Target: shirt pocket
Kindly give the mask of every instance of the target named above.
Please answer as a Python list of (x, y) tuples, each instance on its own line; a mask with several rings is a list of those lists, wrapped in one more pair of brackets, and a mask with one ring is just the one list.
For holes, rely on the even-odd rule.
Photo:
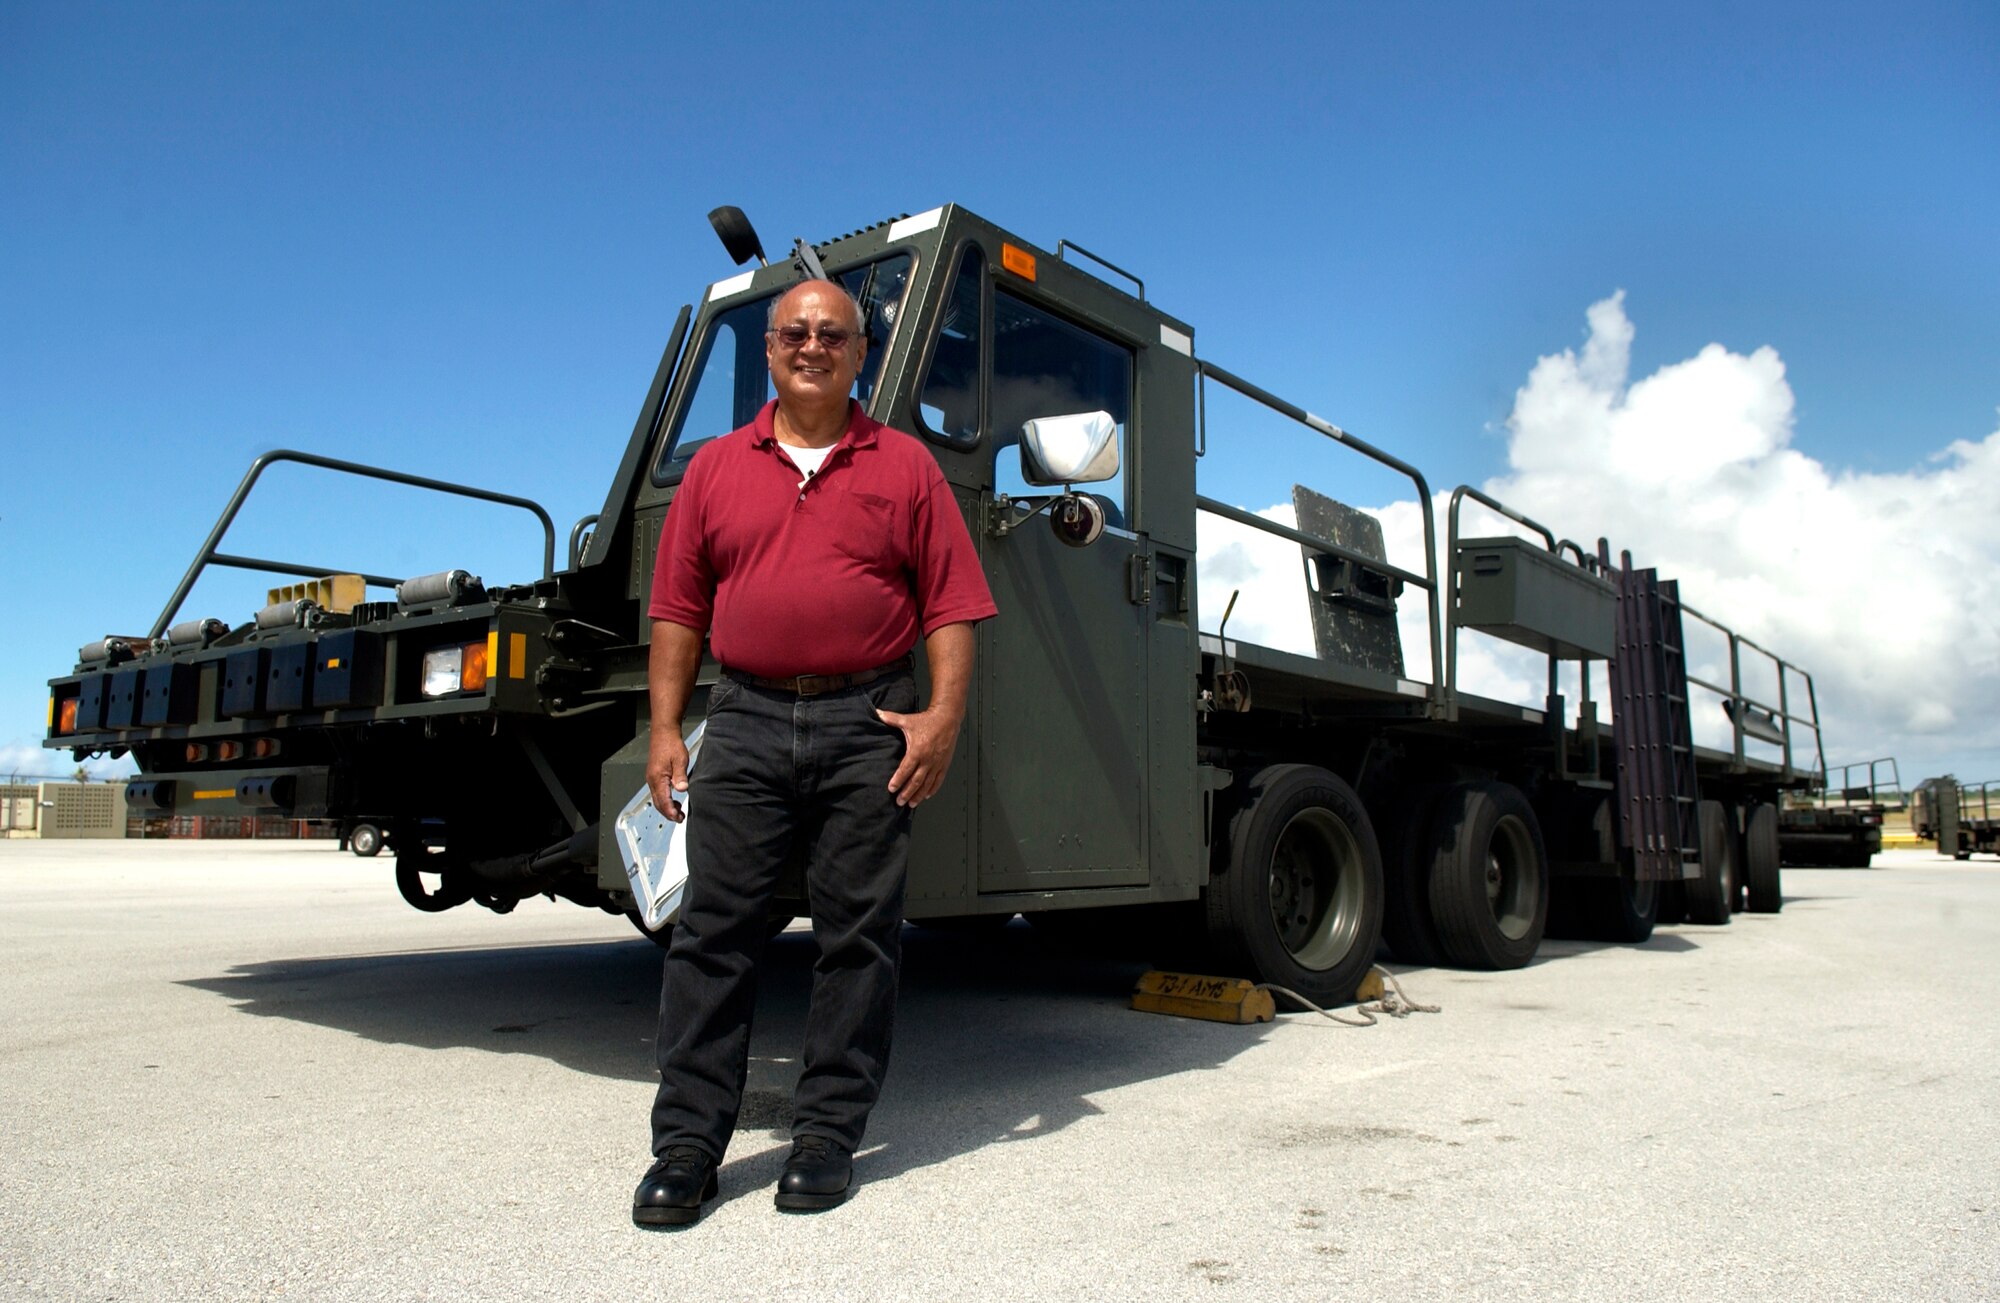
[(835, 549), (873, 570), (892, 571), (905, 568), (907, 532), (893, 500), (861, 491), (848, 491), (831, 521), (831, 540)]

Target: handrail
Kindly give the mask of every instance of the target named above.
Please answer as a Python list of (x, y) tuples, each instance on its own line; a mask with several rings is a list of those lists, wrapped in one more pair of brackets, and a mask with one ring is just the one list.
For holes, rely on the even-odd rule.
[(1420, 587), (1428, 586), (1424, 577), (1367, 554), (1359, 552), (1328, 540), (1275, 522), (1233, 505), (1197, 494), (1195, 500), (1198, 508), (1251, 527), (1260, 529), (1317, 551), (1356, 563)]
[[(439, 480), (282, 448), (259, 455), (252, 463), (147, 637), (158, 638), (171, 623), (202, 572), (211, 564), (313, 577), (346, 572), (337, 569), (301, 566), (244, 557), (218, 555), (215, 550), (266, 467), (281, 462), (291, 462), (529, 510), (540, 520), (544, 531), (542, 579), (554, 575), (555, 528), (552, 519), (540, 505), (528, 499)], [(399, 579), (363, 575), (369, 584), (393, 587)]]
[[(1867, 769), (1869, 798), (1871, 803), (1879, 803), (1883, 786), (1879, 770), (1886, 765), (1889, 769), (1894, 790), (1900, 800), (1907, 804), (1907, 795), (1903, 790), (1897, 761), (1891, 756), (1865, 761), (1853, 762), (1828, 770), (1829, 781), (1824, 785), (1823, 795), (1838, 792), (1843, 806), (1852, 804), (1847, 795), (1852, 785), (1850, 777), (1856, 770)], [(1841, 778), (1837, 785), (1830, 781), (1832, 774), (1837, 772)], [(1897, 809), (1905, 808), (1900, 804)]]
[[(1565, 546), (1577, 553), (1579, 565), (1587, 570), (1581, 548), (1567, 540), (1560, 540), (1546, 527), (1506, 506), (1490, 496), (1468, 485), (1460, 485), (1453, 492), (1448, 509), (1447, 574), (1443, 606), (1448, 635), (1446, 639), (1446, 680), (1452, 692), (1457, 694), (1456, 669), (1459, 626), (1456, 616), (1456, 601), (1458, 590), (1458, 557), (1460, 505), (1467, 496), (1501, 515), (1542, 535), (1548, 550), (1559, 558)], [(1548, 696), (1551, 700), (1557, 695), (1559, 684), (1558, 660), (1552, 650), (1548, 657)], [(1580, 703), (1589, 703), (1588, 664), (1586, 660), (1580, 664), (1582, 679)]]
[(1065, 253), (1072, 251), (1083, 256), (1133, 283), (1138, 291), (1137, 298), (1143, 302), (1145, 298), (1144, 282), (1136, 275), (1100, 256), (1095, 254), (1072, 241), (1059, 239), (1057, 247), (1057, 257), (1059, 261), (1070, 262)]
[(601, 520), (601, 513), (592, 513), (582, 517), (573, 525), (570, 535), (568, 547), (568, 569), (574, 571), (581, 567), (583, 546), (590, 530)]
[[(1726, 686), (1688, 674), (1688, 682), (1722, 695), (1728, 700), (1763, 709), (1783, 724), (1782, 763), (1788, 776), (1794, 769), (1792, 725), (1796, 723), (1812, 731), (1818, 767), (1813, 771), (1824, 789), (1827, 776), (1822, 728), (1817, 713), (1816, 694), (1810, 673), (1683, 602), (1680, 611), (1724, 635), (1729, 649), (1730, 684)], [(1744, 692), (1742, 685), (1741, 649), (1747, 647), (1767, 659), (1777, 670), (1779, 700), (1775, 703), (1763, 701)], [(1787, 671), (1800, 675), (1806, 683), (1810, 716), (1795, 714), (1790, 710)], [(1728, 712), (1732, 727), (1734, 765), (1740, 770), (1746, 763), (1744, 721), (1739, 707)]]
[(1425, 577), (1388, 565), (1385, 561), (1365, 556), (1241, 510), (1198, 496), (1197, 505), (1245, 525), (1392, 575), (1426, 590), (1428, 603), (1431, 683), (1426, 690), (1427, 699), (1436, 709), (1449, 712), (1449, 692), (1441, 672), (1443, 653), (1439, 611), (1439, 590), (1435, 550), (1436, 535), (1433, 503), (1427, 481), (1415, 467), (1313, 414), (1207, 361), (1195, 360), (1205, 440), (1205, 381), (1211, 377), (1226, 387), (1341, 444), (1407, 477), (1415, 486), (1423, 518)]

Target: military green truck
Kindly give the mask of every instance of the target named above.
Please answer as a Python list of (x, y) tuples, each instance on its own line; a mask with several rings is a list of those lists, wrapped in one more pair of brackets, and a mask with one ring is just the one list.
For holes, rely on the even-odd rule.
[(1950, 774), (1921, 781), (1910, 793), (1909, 805), (1912, 828), (1920, 838), (1935, 839), (1940, 853), (1963, 861), (1975, 853), (2000, 854), (2000, 780), (1962, 785)]
[[(1547, 931), (1637, 942), (1663, 917), (1724, 924), (1736, 908), (1779, 909), (1778, 805), (1812, 778), (1818, 711), (1784, 687), (1799, 671), (1726, 629), (1730, 671), (1705, 683), (1687, 672), (1677, 585), (1599, 543), (1587, 550), (1468, 486), (1450, 494), (1442, 550), (1430, 483), (1407, 462), (1197, 355), (1194, 327), (1156, 307), (1137, 278), (1067, 241), (1040, 248), (955, 205), (883, 222), (769, 261), (740, 211), (710, 214), (739, 271), (679, 312), (600, 511), (575, 523), (561, 566), (549, 513), (525, 499), (333, 458), (280, 450), (255, 460), (147, 635), (98, 639), (51, 686), (49, 747), (138, 759), (129, 800), (139, 810), (369, 820), (386, 838), (401, 895), (424, 911), (475, 903), (502, 913), (538, 893), (633, 916), (658, 935), (620, 833), (643, 789), (648, 733), (646, 600), (662, 523), (690, 457), (706, 440), (749, 420), (769, 394), (761, 344), (768, 302), (804, 275), (836, 278), (861, 302), (871, 347), (856, 396), (872, 416), (925, 442), (952, 487), (1002, 614), (978, 627), (977, 672), (955, 766), (916, 820), (906, 912), (914, 922), (1029, 919), (1129, 939), (1181, 963), (1269, 980), (1324, 1002), (1349, 999), (1382, 944), (1403, 961), (1501, 969), (1529, 962)], [(406, 579), (225, 552), (226, 530), (268, 466), (284, 461), (518, 507), (541, 531), (542, 573), (499, 585), (454, 568)], [(1403, 478), (1422, 515), (1422, 565), (1391, 564), (1377, 519), (1300, 485), (1294, 528), (1197, 490), (1211, 394), (1226, 390), (1308, 441)], [(1297, 546), (1317, 654), (1276, 649), (1197, 627), (1197, 518), (1229, 520)], [(1458, 645), (1467, 634), (1503, 640), (1547, 661), (1548, 693), (1524, 705), (1459, 690)], [(196, 578), (217, 565), (288, 577), (248, 619), (177, 619)], [(1688, 700), (1697, 686), (1722, 699), (1730, 745), (1697, 745)], [(1745, 691), (1738, 662), (1763, 655), (1778, 667), (1776, 694)], [(804, 882), (794, 871), (780, 908), (804, 913)], [(1405, 666), (1401, 616), (1421, 643)], [(1476, 537), (1460, 527), (1468, 511), (1491, 523)]]
[(1781, 809), (1780, 840), (1782, 862), (1791, 865), (1866, 868), (1881, 848), (1885, 815), (1908, 808), (1896, 761), (1889, 757), (1822, 770), (1824, 778), (1792, 794)]

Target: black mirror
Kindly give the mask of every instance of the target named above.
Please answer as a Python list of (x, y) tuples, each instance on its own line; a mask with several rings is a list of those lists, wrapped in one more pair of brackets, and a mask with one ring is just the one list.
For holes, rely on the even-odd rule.
[(735, 264), (740, 265), (754, 257), (760, 265), (768, 265), (761, 244), (749, 220), (739, 207), (721, 206), (708, 213), (708, 219)]

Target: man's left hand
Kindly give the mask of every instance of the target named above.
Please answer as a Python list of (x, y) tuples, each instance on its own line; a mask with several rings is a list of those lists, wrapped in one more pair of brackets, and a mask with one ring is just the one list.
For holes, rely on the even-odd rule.
[(907, 752), (888, 784), (888, 790), (896, 795), (898, 805), (913, 808), (934, 795), (941, 785), (950, 765), (961, 723), (960, 718), (947, 716), (935, 708), (907, 715), (877, 709), (878, 718), (903, 732)]

